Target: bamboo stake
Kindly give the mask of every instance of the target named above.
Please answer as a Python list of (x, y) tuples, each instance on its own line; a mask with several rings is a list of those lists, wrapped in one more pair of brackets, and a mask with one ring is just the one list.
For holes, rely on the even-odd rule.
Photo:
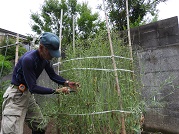
[[(122, 101), (121, 91), (120, 88), (118, 78), (118, 74), (116, 69), (117, 69), (115, 60), (114, 55), (113, 47), (111, 38), (110, 33), (109, 25), (108, 23), (108, 19), (106, 11), (105, 4), (104, 0), (103, 1), (104, 10), (106, 19), (106, 24), (108, 35), (110, 45), (111, 55), (113, 65), (115, 78), (116, 82), (116, 87), (118, 92), (119, 102), (120, 109), (123, 110)], [(124, 115), (125, 114), (121, 113), (121, 126), (122, 124), (121, 132), (122, 130), (121, 134), (126, 134), (125, 126), (125, 122)]]
[[(126, 8), (127, 20), (127, 24), (128, 38), (129, 46), (130, 56), (131, 60), (132, 58), (131, 63), (131, 70), (133, 70), (133, 57), (132, 50), (131, 39), (130, 30), (129, 17), (129, 13), (128, 4), (128, 0), (126, 0)], [(132, 73), (132, 77), (134, 80), (134, 73)]]
[(33, 37), (33, 39), (30, 46), (29, 47), (29, 51), (32, 50), (32, 49), (35, 45), (36, 37)]
[(127, 24), (128, 38), (129, 44), (130, 54), (130, 58), (132, 58), (133, 60), (132, 51), (131, 39), (130, 30), (129, 19), (129, 15), (128, 4), (128, 0), (126, 0), (126, 6), (127, 20)]
[[(128, 0), (126, 0), (126, 9), (127, 19), (127, 23), (128, 37), (129, 47), (130, 53), (130, 57), (132, 60), (130, 61), (131, 63), (131, 70), (133, 70), (134, 70), (133, 63), (133, 57), (132, 51), (131, 38), (130, 30), (129, 17), (129, 13), (128, 4)], [(134, 81), (134, 71), (132, 73), (132, 77)], [(141, 112), (141, 117), (143, 117), (143, 115)]]
[[(63, 13), (63, 9), (61, 9), (61, 15), (60, 24), (59, 37), (60, 42), (59, 47), (60, 55), (61, 53), (61, 43), (62, 37), (61, 39), (62, 31), (62, 23)], [(58, 63), (62, 62), (61, 61), (61, 57), (58, 58)], [(60, 66), (60, 64), (58, 64), (58, 72), (59, 72)], [(59, 73), (58, 73), (58, 74), (59, 74)]]
[(75, 19), (74, 21), (75, 17), (73, 14), (73, 50), (75, 54)]
[[(63, 9), (61, 9), (61, 13), (60, 24), (59, 37), (60, 42), (59, 47), (60, 55), (61, 53), (61, 43), (62, 37), (61, 39), (62, 31), (62, 23), (63, 13)], [(57, 132), (55, 133), (60, 134), (60, 130), (57, 124), (56, 128)], [(57, 96), (57, 102), (59, 106), (60, 103), (60, 96)], [(59, 69), (60, 71), (60, 64), (58, 64), (58, 70), (57, 70), (59, 75), (60, 72)], [(61, 63), (61, 55), (58, 59), (58, 63)], [(59, 117), (61, 115), (58, 115), (58, 119)], [(59, 84), (58, 87), (59, 89)]]
[(17, 34), (16, 43), (16, 48), (15, 61), (15, 66), (17, 64), (18, 60), (18, 55), (19, 43), (19, 34)]

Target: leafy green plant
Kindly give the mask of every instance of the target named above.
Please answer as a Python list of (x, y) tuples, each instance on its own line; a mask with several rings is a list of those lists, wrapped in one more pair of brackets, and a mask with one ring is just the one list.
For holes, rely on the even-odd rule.
[(130, 53), (128, 47), (122, 44), (119, 37), (118, 33), (112, 33), (113, 46), (115, 51), (115, 58), (117, 65), (119, 76), (119, 82), (121, 90), (122, 101), (123, 105), (123, 109), (120, 109), (119, 102), (120, 99), (116, 90), (116, 86), (113, 66), (112, 65), (111, 56), (108, 39), (105, 30), (94, 37), (84, 41), (89, 44), (88, 46), (80, 45), (85, 43), (83, 40), (76, 40), (76, 46), (74, 51), (72, 46), (69, 46), (66, 51), (66, 58), (62, 62), (61, 71), (61, 75), (66, 78), (70, 78), (70, 80), (80, 82), (81, 87), (79, 88), (77, 93), (72, 93), (68, 95), (57, 95), (57, 99), (52, 99), (50, 105), (47, 102), (44, 111), (45, 109), (45, 115), (54, 118), (59, 132), (64, 133), (120, 133), (121, 125), (121, 112), (124, 112), (126, 125), (126, 129), (127, 133), (133, 133), (140, 132), (140, 121), (139, 121), (144, 104), (141, 100), (140, 96), (139, 85), (131, 71), (131, 62), (129, 57)]
[[(0, 83), (0, 90), (1, 88), (0, 93), (0, 105), (2, 106), (3, 100), (3, 95), (10, 83), (9, 79), (8, 81), (4, 81)], [(1, 109), (2, 107), (0, 107), (0, 112), (3, 110)]]
[(12, 63), (9, 61), (5, 60), (5, 57), (1, 55), (0, 56), (0, 69), (2, 70), (1, 73), (0, 77), (1, 75), (1, 77), (6, 75), (9, 74), (12, 69)]

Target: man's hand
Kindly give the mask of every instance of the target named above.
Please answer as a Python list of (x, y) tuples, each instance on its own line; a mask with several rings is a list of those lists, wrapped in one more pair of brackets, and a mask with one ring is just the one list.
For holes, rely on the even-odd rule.
[(65, 86), (67, 86), (71, 88), (69, 89), (77, 90), (77, 87), (80, 87), (79, 83), (75, 82), (67, 81), (65, 82)]
[(60, 94), (60, 93), (69, 94), (70, 92), (69, 88), (67, 87), (64, 87), (56, 89), (55, 93)]

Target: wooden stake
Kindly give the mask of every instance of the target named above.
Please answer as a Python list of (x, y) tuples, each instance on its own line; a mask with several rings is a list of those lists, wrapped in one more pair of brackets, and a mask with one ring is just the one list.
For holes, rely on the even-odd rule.
[[(119, 102), (119, 106), (121, 110), (123, 110), (122, 101), (121, 91), (120, 88), (118, 78), (118, 74), (116, 69), (117, 69), (115, 60), (114, 55), (113, 47), (111, 38), (110, 33), (109, 25), (108, 22), (108, 18), (106, 12), (105, 4), (104, 0), (103, 0), (104, 12), (105, 10), (106, 23), (108, 35), (110, 45), (111, 55), (113, 65), (115, 76), (116, 83), (116, 87), (118, 92)], [(124, 115), (125, 114), (121, 113), (121, 122), (122, 126), (121, 130), (121, 134), (126, 134), (125, 126), (125, 122)]]
[(17, 34), (16, 43), (16, 47), (15, 60), (15, 66), (17, 64), (18, 60), (18, 55), (19, 43), (19, 34)]
[[(61, 9), (61, 13), (60, 24), (59, 37), (60, 42), (59, 47), (60, 55), (61, 53), (61, 44), (62, 36), (61, 38), (62, 34), (62, 25), (63, 13), (63, 9)], [(58, 68), (57, 72), (58, 70), (58, 76), (59, 74), (60, 70), (59, 72), (60, 68), (61, 56), (58, 58)], [(60, 130), (57, 124), (56, 129), (57, 132), (55, 133), (60, 134)], [(60, 104), (60, 96), (57, 96), (57, 102), (59, 106)], [(56, 88), (59, 88), (59, 84), (58, 87)], [(60, 113), (59, 112), (59, 114), (60, 114)], [(58, 116), (59, 116), (59, 115), (58, 114)], [(57, 117), (57, 119), (58, 119), (58, 118)]]
[(73, 50), (75, 54), (75, 16), (73, 14)]
[[(61, 44), (62, 36), (61, 38), (62, 34), (62, 25), (63, 13), (63, 9), (61, 9), (61, 15), (60, 24), (59, 37), (60, 42), (59, 47), (60, 55), (61, 53)], [(59, 73), (60, 65), (61, 59), (61, 55), (58, 59), (58, 75)]]
[[(133, 57), (132, 50), (131, 39), (130, 30), (129, 17), (128, 3), (128, 0), (126, 0), (126, 7), (127, 21), (127, 25), (128, 37), (129, 47), (131, 62), (131, 70), (133, 70)], [(132, 72), (132, 78), (134, 81), (134, 72)]]

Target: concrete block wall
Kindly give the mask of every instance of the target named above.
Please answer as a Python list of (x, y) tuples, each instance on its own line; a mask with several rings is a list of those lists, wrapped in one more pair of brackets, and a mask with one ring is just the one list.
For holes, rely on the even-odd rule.
[(140, 75), (140, 79), (143, 85), (142, 90), (142, 94), (143, 98), (146, 102), (146, 109), (144, 126), (144, 130), (150, 132), (161, 132), (165, 134), (179, 134), (179, 126), (178, 128), (179, 120), (179, 42), (178, 21), (178, 17), (173, 17), (168, 19), (167, 19), (156, 22), (142, 26), (137, 28), (131, 29), (131, 36), (133, 49), (136, 54), (138, 62), (138, 67)]
[(139, 64), (141, 69), (140, 71), (141, 77), (141, 81), (143, 85), (142, 93), (143, 97), (146, 102), (145, 127), (146, 130), (151, 131), (158, 131), (170, 133), (179, 133), (179, 128), (177, 127), (179, 123), (179, 92), (178, 88), (179, 84), (179, 62), (178, 64), (179, 58), (179, 42), (178, 44), (173, 46), (154, 49), (155, 50), (148, 50), (140, 52), (138, 52), (138, 59), (140, 60)]
[(177, 17), (174, 17), (167, 19), (152, 23), (145, 25), (132, 29), (131, 30), (131, 34), (132, 44), (134, 49), (148, 49), (163, 46), (174, 44), (179, 42), (178, 27), (178, 19)]

